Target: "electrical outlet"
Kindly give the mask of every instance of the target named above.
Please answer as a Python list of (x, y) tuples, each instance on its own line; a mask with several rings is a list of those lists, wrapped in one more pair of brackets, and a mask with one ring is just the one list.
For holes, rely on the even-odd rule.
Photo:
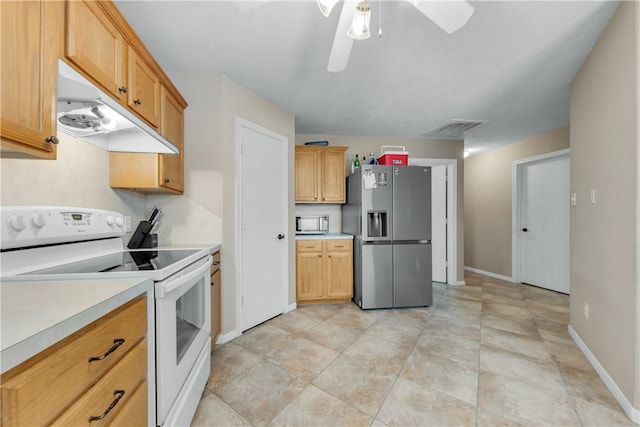
[(125, 216), (124, 218), (125, 232), (131, 232), (132, 227), (131, 220), (131, 216)]
[(592, 188), (591, 191), (591, 202), (592, 204), (596, 204), (597, 202), (597, 198), (596, 200), (597, 193), (595, 188)]
[(589, 320), (589, 307), (588, 303), (585, 302), (584, 305), (584, 315), (585, 319)]

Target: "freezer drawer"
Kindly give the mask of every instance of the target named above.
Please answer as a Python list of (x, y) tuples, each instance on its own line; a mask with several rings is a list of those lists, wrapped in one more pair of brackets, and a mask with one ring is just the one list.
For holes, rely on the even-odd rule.
[(395, 244), (393, 247), (393, 254), (394, 266), (393, 270), (394, 290), (393, 295), (395, 307), (409, 307), (428, 306), (432, 305), (432, 257), (431, 244)]
[(362, 244), (362, 251), (361, 276), (361, 308), (365, 309), (393, 307), (393, 284), (392, 245), (388, 244)]

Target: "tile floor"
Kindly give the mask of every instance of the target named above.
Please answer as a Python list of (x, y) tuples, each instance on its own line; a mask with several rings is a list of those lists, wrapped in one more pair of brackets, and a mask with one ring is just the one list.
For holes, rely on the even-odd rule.
[(568, 334), (568, 296), (526, 285), (517, 285), (467, 272), (465, 279), (467, 286), (454, 287), (434, 283), (434, 305), (428, 308), (363, 311), (353, 304), (302, 306), (252, 329), (231, 342), (216, 348), (212, 358), (212, 372), (192, 425), (197, 426), (344, 426), (438, 426), (451, 425), (474, 426), (523, 425), (551, 426), (634, 425), (626, 416)]

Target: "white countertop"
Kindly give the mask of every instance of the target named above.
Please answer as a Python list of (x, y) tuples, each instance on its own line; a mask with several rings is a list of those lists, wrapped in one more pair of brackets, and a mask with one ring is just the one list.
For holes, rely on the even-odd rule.
[(339, 233), (329, 233), (327, 234), (296, 234), (295, 240), (311, 240), (334, 239), (345, 239), (350, 240), (354, 238), (354, 236), (349, 234)]
[(57, 281), (40, 280), (15, 282), (7, 281), (0, 283), (0, 368), (3, 373), (101, 317), (116, 308), (153, 287), (153, 282), (148, 279), (133, 278), (128, 279), (61, 280)]

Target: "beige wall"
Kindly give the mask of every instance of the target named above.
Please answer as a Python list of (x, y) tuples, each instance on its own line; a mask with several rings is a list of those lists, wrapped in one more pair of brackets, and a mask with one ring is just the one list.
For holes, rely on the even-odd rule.
[(145, 196), (129, 191), (111, 189), (109, 185), (109, 155), (107, 151), (60, 132), (58, 136), (59, 140), (57, 160), (9, 159), (0, 159), (1, 179), (1, 189), (0, 200), (2, 205), (45, 205), (96, 208), (118, 211), (131, 216), (134, 226), (145, 216)]
[[(616, 12), (571, 84), (570, 108), (571, 172), (571, 191), (577, 193), (578, 205), (571, 208), (571, 275), (570, 324), (633, 406), (640, 408), (638, 372), (640, 362), (639, 341), (640, 332), (637, 321), (638, 282), (637, 271), (639, 264), (636, 242), (640, 231), (637, 227), (638, 177), (638, 76), (637, 72), (638, 38), (638, 2), (621, 2)], [(587, 202), (592, 187), (597, 191), (598, 203), (594, 205)], [(583, 308), (586, 302), (590, 308), (590, 320), (584, 319)]]
[(508, 277), (512, 277), (512, 165), (515, 161), (542, 154), (569, 148), (569, 128), (560, 128), (519, 142), (465, 158), (464, 199), (465, 208), (464, 223), (465, 230), (464, 251), (465, 266)]
[(374, 152), (376, 156), (380, 155), (381, 146), (385, 145), (404, 146), (409, 153), (411, 158), (457, 159), (457, 194), (458, 198), (457, 203), (458, 214), (457, 223), (457, 266), (456, 281), (461, 282), (464, 277), (464, 237), (465, 233), (463, 221), (464, 209), (463, 201), (464, 187), (463, 140), (444, 140), (386, 137), (330, 135), (297, 134), (296, 139), (296, 144), (303, 144), (309, 141), (318, 141), (327, 140), (332, 146), (344, 146), (348, 147), (345, 158), (345, 169), (348, 175), (350, 171), (350, 161), (356, 153), (369, 159), (370, 152)]
[(294, 116), (266, 99), (247, 89), (223, 75), (217, 74), (183, 73), (171, 73), (170, 77), (176, 86), (189, 102), (189, 106), (185, 113), (185, 196), (149, 196), (147, 202), (149, 208), (155, 204), (167, 211), (160, 231), (161, 239), (160, 244), (181, 244), (222, 243), (222, 334), (239, 332), (237, 321), (237, 296), (239, 291), (236, 228), (238, 213), (236, 209), (237, 200), (236, 141), (236, 116), (245, 119), (287, 137), (289, 141), (288, 154), (289, 199), (289, 269), (288, 274), (289, 304), (295, 303), (295, 296), (294, 209), (294, 183), (293, 164), (295, 133)]

